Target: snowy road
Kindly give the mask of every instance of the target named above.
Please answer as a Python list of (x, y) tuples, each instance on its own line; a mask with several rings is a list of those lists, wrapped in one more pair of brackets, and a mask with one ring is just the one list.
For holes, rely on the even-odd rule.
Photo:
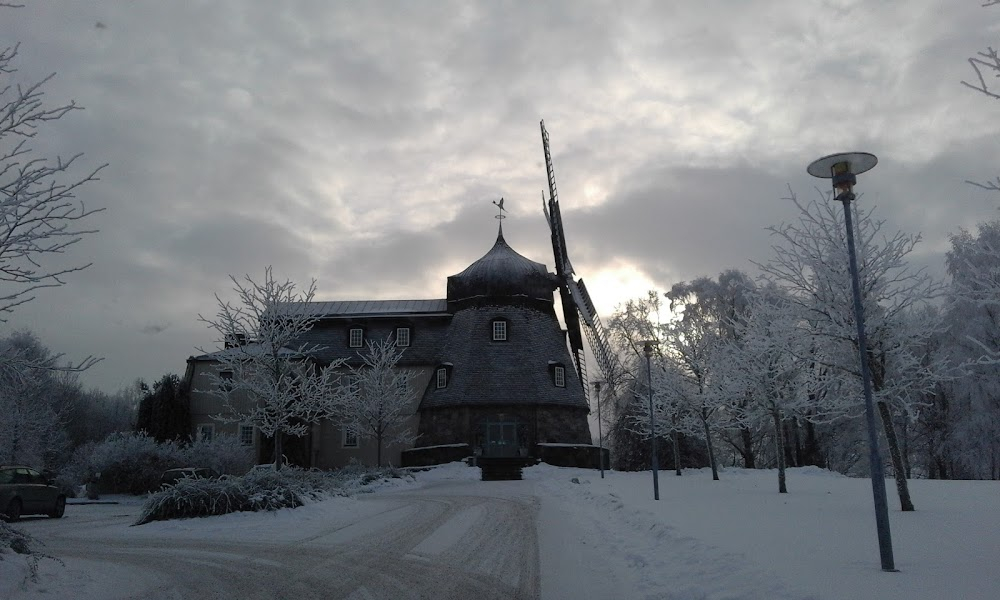
[(592, 471), (539, 465), (525, 470), (525, 482), (480, 482), (478, 470), (459, 463), (417, 473), (416, 479), (375, 481), (362, 493), (268, 513), (238, 513), (211, 518), (174, 520), (131, 527), (142, 500), (124, 496), (120, 505), (68, 506), (65, 519), (27, 518), (18, 527), (46, 543), (42, 549), (66, 562), (42, 561), (40, 583), (25, 582), (27, 563), (8, 553), (0, 563), (0, 600), (36, 599), (113, 600), (134, 598), (199, 599), (214, 598), (443, 599), (538, 598), (542, 600), (837, 600), (845, 598), (879, 598), (883, 600), (996, 600), (1000, 582), (995, 562), (1000, 553), (1000, 521), (997, 517), (998, 481), (911, 481), (920, 505), (917, 512), (890, 511), (898, 573), (881, 572), (873, 527), (870, 483), (809, 467), (789, 470), (789, 495), (776, 492), (774, 470), (727, 469), (716, 482), (708, 469), (685, 471), (683, 477), (661, 477), (661, 501), (652, 500), (649, 473), (609, 472), (604, 480)]
[[(497, 482), (488, 486), (458, 482), (433, 485), (421, 490), (358, 497), (350, 519), (316, 519), (308, 526), (277, 534), (271, 526), (254, 535), (254, 522), (229, 532), (207, 531), (204, 540), (191, 535), (172, 535), (171, 529), (144, 531), (148, 526), (128, 528), (139, 508), (135, 506), (70, 506), (65, 520), (26, 520), (23, 528), (45, 543), (45, 551), (67, 560), (68, 568), (122, 579), (113, 589), (119, 598), (207, 599), (212, 598), (251, 598), (442, 599), (538, 598), (540, 590), (537, 520), (539, 502), (531, 493), (531, 482)], [(44, 597), (50, 594), (44, 583), (14, 597)], [(93, 588), (107, 598), (108, 582), (92, 580)], [(90, 597), (86, 580), (75, 597)]]

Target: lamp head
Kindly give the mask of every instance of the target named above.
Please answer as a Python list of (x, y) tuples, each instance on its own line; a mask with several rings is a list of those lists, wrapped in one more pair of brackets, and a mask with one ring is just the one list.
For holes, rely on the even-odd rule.
[(875, 155), (863, 152), (850, 152), (827, 155), (811, 163), (807, 168), (807, 172), (815, 177), (831, 179), (834, 189), (842, 193), (851, 193), (856, 182), (856, 175), (863, 173), (871, 169), (877, 164), (878, 160)]

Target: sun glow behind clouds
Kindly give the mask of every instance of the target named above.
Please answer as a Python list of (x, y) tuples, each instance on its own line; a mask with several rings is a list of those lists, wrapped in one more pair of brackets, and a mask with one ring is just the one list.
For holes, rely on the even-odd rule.
[(593, 273), (587, 275), (586, 280), (587, 289), (599, 315), (606, 319), (614, 313), (617, 307), (632, 299), (645, 297), (649, 291), (656, 288), (655, 283), (633, 264), (622, 260), (616, 260)]

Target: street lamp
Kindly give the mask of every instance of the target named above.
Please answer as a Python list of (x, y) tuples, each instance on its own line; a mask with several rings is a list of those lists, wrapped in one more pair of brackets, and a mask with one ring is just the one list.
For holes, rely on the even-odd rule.
[(807, 167), (807, 172), (815, 177), (832, 179), (833, 190), (837, 194), (833, 200), (842, 202), (844, 207), (850, 268), (852, 280), (854, 311), (855, 315), (869, 442), (870, 468), (882, 570), (895, 572), (884, 476), (878, 441), (869, 369), (866, 353), (867, 346), (850, 202), (856, 199), (853, 190), (857, 175), (872, 169), (877, 163), (877, 158), (869, 153), (853, 152), (828, 155), (813, 162)]
[(653, 480), (654, 499), (659, 501), (658, 474), (658, 464), (656, 434), (655, 421), (655, 415), (653, 405), (653, 392), (651, 378), (651, 361), (653, 344), (658, 343), (654, 340), (647, 340), (643, 342), (643, 350), (647, 364), (647, 380), (650, 420), (651, 442), (651, 460)]
[(597, 412), (598, 410), (597, 420), (599, 436), (599, 455), (600, 473), (602, 480), (604, 477), (604, 462), (603, 458), (604, 454), (602, 430), (601, 417), (601, 400), (600, 391), (602, 382), (598, 380), (591, 383), (594, 387), (597, 398)]

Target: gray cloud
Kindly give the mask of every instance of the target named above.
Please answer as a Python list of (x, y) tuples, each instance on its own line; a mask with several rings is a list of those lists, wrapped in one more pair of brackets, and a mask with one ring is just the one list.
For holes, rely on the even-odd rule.
[[(996, 197), (963, 183), (994, 176), (997, 104), (959, 85), (968, 76), (965, 57), (996, 40), (985, 23), (994, 14), (971, 3), (945, 9), (932, 0), (905, 3), (721, 1), (624, 5), (609, 2), (473, 3), (372, 1), (363, 3), (295, 2), (262, 7), (229, 0), (209, 3), (157, 2), (32, 3), (22, 9), (0, 9), (0, 44), (22, 41), (17, 82), (34, 81), (56, 70), (47, 100), (74, 100), (87, 107), (41, 132), (31, 143), (44, 156), (68, 156), (85, 150), (81, 169), (110, 161), (101, 181), (81, 191), (88, 204), (108, 209), (92, 219), (99, 229), (57, 264), (95, 263), (15, 314), (10, 327), (32, 327), (54, 349), (74, 357), (97, 353), (107, 358), (83, 378), (108, 390), (137, 378), (181, 371), (188, 355), (213, 341), (197, 315), (214, 313), (216, 292), (226, 299), (230, 274), (259, 276), (272, 264), (276, 275), (306, 284), (316, 277), (323, 299), (443, 297), (446, 278), (487, 252), (497, 233), (491, 201), (506, 196), (510, 218), (504, 222), (505, 237), (522, 254), (552, 266), (551, 247), (539, 205), (546, 184), (537, 120), (545, 117), (551, 138), (571, 257), (594, 294), (621, 302), (641, 284), (660, 286), (768, 259), (772, 242), (764, 228), (792, 218), (788, 185), (801, 197), (824, 185), (803, 171), (814, 158), (834, 151), (868, 150), (881, 158), (877, 169), (861, 178), (862, 201), (875, 204), (890, 228), (924, 232), (913, 261), (941, 274), (949, 233), (996, 217)], [(599, 274), (620, 270), (633, 284), (593, 290)]]

